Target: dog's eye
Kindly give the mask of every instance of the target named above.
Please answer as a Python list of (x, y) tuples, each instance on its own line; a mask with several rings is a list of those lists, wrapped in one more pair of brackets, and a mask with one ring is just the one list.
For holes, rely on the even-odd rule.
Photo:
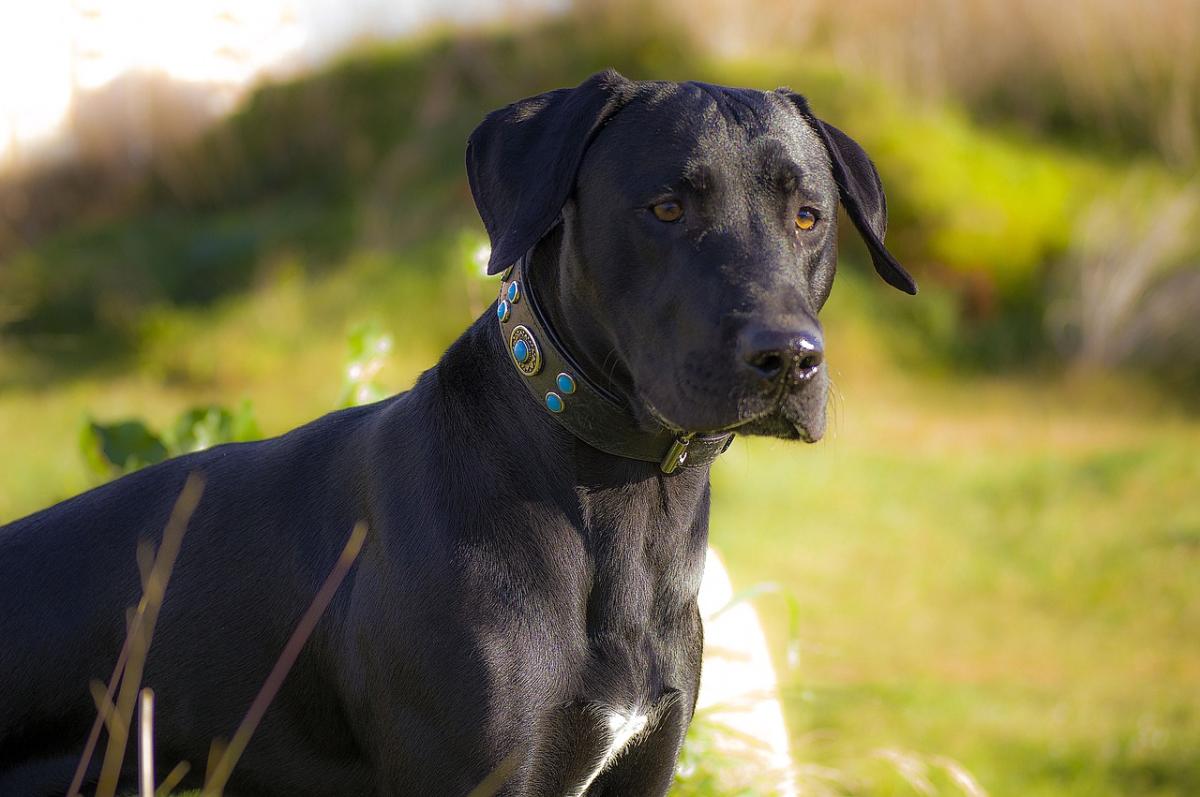
[(682, 205), (678, 202), (673, 200), (667, 200), (657, 203), (652, 206), (652, 211), (658, 220), (669, 223), (677, 221), (682, 217), (683, 213)]
[(818, 219), (817, 211), (812, 208), (806, 207), (800, 209), (795, 218), (796, 227), (800, 230), (804, 231), (812, 229), (815, 225)]

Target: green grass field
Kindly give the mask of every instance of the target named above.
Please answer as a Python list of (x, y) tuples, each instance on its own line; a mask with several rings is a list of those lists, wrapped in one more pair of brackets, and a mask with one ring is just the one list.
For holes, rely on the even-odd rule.
[[(1200, 641), (1194, 632), (1200, 622), (1200, 509), (1195, 498), (1200, 479), (1200, 425), (1094, 395), (1085, 383), (1054, 393), (1045, 382), (935, 386), (876, 377), (871, 372), (847, 374), (837, 436), (808, 451), (755, 441), (736, 450), (717, 467), (713, 536), (740, 580), (782, 581), (798, 598), (803, 656), (787, 680), (787, 709), (799, 757), (869, 778), (881, 747), (959, 760), (993, 795), (1186, 795), (1200, 793)], [(864, 793), (909, 794), (867, 779)], [(785, 636), (782, 613), (775, 611), (775, 639)]]
[[(932, 788), (961, 794), (937, 764), (941, 755), (959, 763), (992, 795), (1189, 795), (1200, 793), (1200, 580), (1199, 423), (1155, 391), (1120, 380), (1046, 373), (954, 379), (887, 344), (886, 315), (863, 310), (905, 301), (855, 270), (841, 277), (825, 316), (836, 385), (829, 437), (815, 446), (740, 439), (716, 467), (712, 533), (739, 586), (777, 581), (796, 599), (801, 656), (788, 667), (788, 603), (773, 595), (760, 600), (784, 676), (786, 708), (805, 782), (840, 794), (918, 794), (895, 760), (929, 764)], [(461, 268), (461, 240), (421, 253), (422, 267), (395, 257), (359, 256), (328, 275), (313, 277), (283, 265), (263, 285), (202, 312), (164, 311), (135, 361), (64, 381), (27, 379), (19, 357), (5, 359), (7, 389), (0, 393), (0, 435), (10, 456), (0, 458), (0, 521), (9, 520), (92, 484), (76, 445), (82, 419), (138, 416), (163, 424), (190, 403), (252, 399), (265, 434), (276, 434), (330, 409), (337, 400), (346, 329), (372, 317), (395, 333), (398, 347), (381, 379), (398, 390), (408, 385), (491, 296), (492, 285)]]

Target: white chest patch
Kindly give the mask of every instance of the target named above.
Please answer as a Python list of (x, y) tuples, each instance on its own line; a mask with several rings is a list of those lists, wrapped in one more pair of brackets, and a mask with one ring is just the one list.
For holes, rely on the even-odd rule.
[(648, 715), (636, 711), (620, 712), (608, 708), (600, 710), (602, 726), (608, 733), (608, 745), (606, 750), (602, 753), (593, 770), (569, 797), (581, 797), (593, 782), (646, 727), (648, 723)]

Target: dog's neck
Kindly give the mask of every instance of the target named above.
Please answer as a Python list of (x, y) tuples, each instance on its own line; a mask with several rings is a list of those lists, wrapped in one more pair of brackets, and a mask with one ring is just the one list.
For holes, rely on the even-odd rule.
[[(683, 597), (696, 594), (707, 541), (709, 465), (697, 465), (664, 475), (657, 464), (611, 455), (585, 444), (565, 429), (533, 399), (510, 360), (505, 344), (497, 330), (493, 312), (486, 312), (449, 348), (430, 376), (443, 436), (442, 447), (454, 458), (478, 456), (477, 450), (485, 451), (487, 460), (476, 464), (475, 473), (489, 481), (487, 492), (513, 496), (511, 502), (532, 502), (518, 511), (548, 512), (578, 530), (593, 558), (598, 580), (616, 585), (630, 555), (653, 562), (652, 569)], [(497, 514), (514, 510), (514, 503), (496, 508)], [(489, 445), (480, 447), (476, 441), (482, 436), (492, 439)], [(450, 462), (447, 470), (467, 472)]]
[(630, 398), (635, 392), (631, 374), (618, 353), (617, 348), (594, 309), (598, 301), (587, 293), (584, 264), (566, 234), (566, 222), (556, 226), (533, 250), (529, 265), (530, 277), (536, 281), (542, 301), (540, 306), (557, 335), (601, 388), (633, 405)]
[(589, 445), (564, 428), (529, 391), (522, 375), (513, 365), (507, 342), (497, 329), (494, 309), (479, 317), (446, 352), (433, 372), (445, 400), (464, 414), (463, 421), (478, 426), (473, 433), (500, 438), (501, 446), (515, 458), (522, 453), (549, 458), (548, 462), (571, 467), (552, 469), (572, 473), (584, 481), (598, 474), (618, 474), (621, 484), (652, 478), (665, 481), (678, 480), (681, 485), (707, 481), (710, 463), (697, 463), (678, 470), (670, 477), (662, 473), (657, 462), (639, 460), (611, 454)]

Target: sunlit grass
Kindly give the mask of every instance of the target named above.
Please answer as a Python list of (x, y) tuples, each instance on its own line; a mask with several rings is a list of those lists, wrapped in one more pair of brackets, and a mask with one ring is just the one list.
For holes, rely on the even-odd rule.
[(252, 400), (264, 434), (278, 434), (332, 410), (340, 398), (347, 331), (365, 319), (375, 319), (397, 336), (396, 350), (380, 379), (397, 390), (407, 387), (423, 369), (430, 367), (455, 334), (474, 318), (468, 307), (473, 303), (482, 311), (482, 292), (462, 275), (451, 279), (420, 261), (446, 263), (461, 247), (457, 238), (406, 258), (358, 255), (333, 275), (309, 276), (285, 263), (256, 289), (204, 310), (163, 310), (150, 318), (135, 362), (47, 384), (37, 380), (24, 385), (20, 359), (0, 360), (0, 379), (14, 383), (0, 392), (0, 434), (9, 449), (23, 456), (0, 458), (0, 523), (77, 492), (93, 483), (78, 450), (78, 435), (87, 413), (103, 421), (138, 416), (160, 429), (186, 407), (205, 402), (233, 404), (244, 397)]
[[(801, 665), (786, 678), (786, 704), (797, 756), (841, 769), (864, 794), (908, 794), (878, 752), (883, 747), (949, 756), (963, 763), (993, 795), (1057, 795), (1192, 794), (1200, 787), (1200, 711), (1193, 697), (1200, 692), (1200, 605), (1195, 570), (1200, 557), (1200, 507), (1193, 498), (1200, 479), (1200, 426), (1128, 387), (1080, 379), (1041, 378), (942, 382), (910, 378), (872, 362), (863, 370), (837, 348), (837, 330), (831, 332), (831, 357), (843, 365), (836, 436), (809, 451), (764, 441), (740, 442), (716, 467), (712, 532), (736, 579), (784, 581), (803, 608)], [(764, 605), (780, 665), (784, 666), (785, 609)]]

